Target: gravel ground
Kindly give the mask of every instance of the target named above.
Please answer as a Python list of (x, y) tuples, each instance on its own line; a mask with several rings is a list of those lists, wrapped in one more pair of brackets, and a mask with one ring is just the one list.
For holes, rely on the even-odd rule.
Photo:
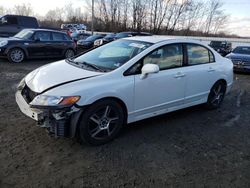
[(56, 139), (49, 137), (44, 130), (36, 126), (34, 121), (24, 116), (19, 110), (16, 104), (14, 94), (17, 83), (29, 72), (38, 67), (53, 60), (39, 61), (31, 61), (20, 64), (12, 64), (0, 59), (0, 167), (0, 187), (16, 187), (20, 188), (37, 187), (155, 187), (250, 187), (250, 82), (250, 75), (236, 74), (234, 87), (229, 95), (225, 99), (221, 109), (209, 111), (200, 106), (193, 107), (128, 125), (117, 139), (110, 143), (99, 147), (91, 147), (78, 144), (75, 140), (63, 138)]

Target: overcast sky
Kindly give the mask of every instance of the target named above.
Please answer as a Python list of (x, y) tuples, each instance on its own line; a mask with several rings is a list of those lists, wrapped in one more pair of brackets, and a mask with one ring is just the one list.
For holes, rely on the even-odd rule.
[[(220, 0), (224, 3), (223, 8), (225, 12), (226, 13), (230, 15), (231, 15), (226, 30), (225, 28), (225, 32), (242, 36), (246, 36), (250, 37), (250, 0)], [(74, 7), (84, 7), (85, 5), (85, 0), (0, 0), (0, 5), (5, 7), (12, 8), (14, 5), (26, 3), (30, 3), (34, 10), (33, 10), (35, 14), (45, 15), (46, 13), (49, 9), (53, 9), (57, 7), (64, 7), (66, 3), (67, 4), (71, 2), (73, 2), (72, 3)]]

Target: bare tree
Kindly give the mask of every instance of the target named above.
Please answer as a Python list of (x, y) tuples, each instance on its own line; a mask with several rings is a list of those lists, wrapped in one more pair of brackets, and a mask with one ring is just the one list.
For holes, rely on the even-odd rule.
[(221, 1), (217, 0), (210, 0), (208, 4), (208, 12), (206, 21), (205, 26), (205, 33), (208, 34), (209, 34), (212, 29), (213, 22), (215, 21), (215, 17), (216, 18), (221, 14), (221, 10), (220, 10), (222, 6), (222, 5)]
[(29, 3), (27, 4), (15, 5), (13, 9), (13, 13), (17, 14), (18, 15), (29, 16), (33, 15), (33, 10), (30, 4)]

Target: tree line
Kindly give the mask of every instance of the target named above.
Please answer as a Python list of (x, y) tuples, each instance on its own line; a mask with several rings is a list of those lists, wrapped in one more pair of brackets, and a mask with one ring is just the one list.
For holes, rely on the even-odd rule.
[[(216, 36), (226, 36), (223, 29), (228, 22), (229, 15), (225, 14), (223, 7), (223, 3), (219, 0), (210, 0), (206, 1), (200, 0), (95, 0), (94, 3), (95, 7), (94, 10), (94, 29), (97, 31), (109, 32), (132, 31), (146, 31), (155, 34), (182, 35)], [(63, 23), (83, 23), (87, 25), (90, 30), (91, 23), (91, 0), (83, 0), (83, 6), (81, 7), (74, 8), (72, 3), (67, 4), (62, 8), (49, 9), (46, 15), (42, 17), (34, 13), (31, 5), (29, 4), (16, 5), (13, 9), (7, 10), (0, 6), (0, 15), (7, 13), (12, 13), (22, 15), (32, 15), (37, 17), (42, 26), (51, 27), (58, 27)]]

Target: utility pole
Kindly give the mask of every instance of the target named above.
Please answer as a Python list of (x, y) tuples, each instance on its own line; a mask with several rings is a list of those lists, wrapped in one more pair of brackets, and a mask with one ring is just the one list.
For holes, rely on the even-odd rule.
[(93, 36), (94, 30), (94, 0), (92, 0), (92, 17), (91, 30)]

